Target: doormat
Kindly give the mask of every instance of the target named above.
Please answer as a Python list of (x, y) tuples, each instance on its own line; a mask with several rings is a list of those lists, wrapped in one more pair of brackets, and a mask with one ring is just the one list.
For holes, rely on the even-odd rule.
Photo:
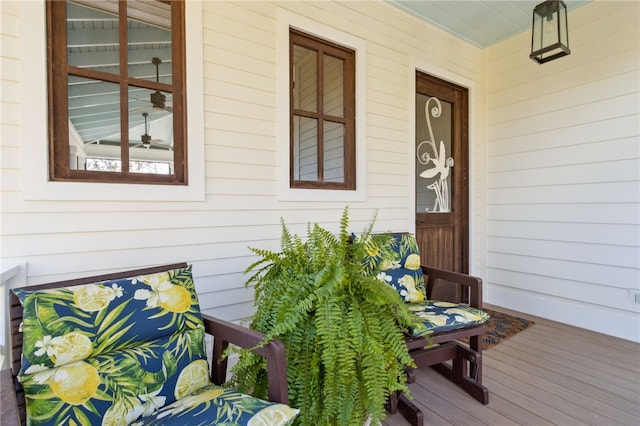
[[(490, 316), (489, 320), (485, 324), (485, 333), (482, 335), (481, 340), (482, 349), (484, 350), (488, 349), (513, 336), (523, 330), (535, 324), (533, 321), (528, 320), (500, 312), (488, 309), (484, 309)], [(468, 342), (468, 338), (462, 340)]]

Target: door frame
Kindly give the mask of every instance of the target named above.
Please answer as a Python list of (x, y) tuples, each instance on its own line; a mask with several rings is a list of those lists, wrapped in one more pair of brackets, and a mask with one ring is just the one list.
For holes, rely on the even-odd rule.
[(486, 267), (486, 202), (485, 177), (482, 173), (486, 168), (486, 143), (477, 137), (477, 119), (476, 114), (479, 107), (477, 83), (460, 75), (432, 64), (428, 60), (411, 57), (409, 62), (409, 73), (410, 79), (408, 101), (409, 122), (408, 143), (408, 165), (409, 170), (408, 199), (409, 209), (408, 224), (410, 232), (415, 233), (416, 214), (415, 207), (416, 200), (415, 143), (416, 108), (415, 104), (416, 82), (416, 72), (422, 72), (462, 87), (468, 89), (468, 108), (469, 112), (468, 123), (468, 153), (469, 157), (468, 170), (468, 222), (469, 230), (468, 243), (469, 274), (485, 277)]

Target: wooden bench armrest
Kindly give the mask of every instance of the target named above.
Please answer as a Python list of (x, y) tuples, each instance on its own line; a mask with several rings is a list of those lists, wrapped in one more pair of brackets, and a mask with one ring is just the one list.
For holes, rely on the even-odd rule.
[[(226, 379), (227, 362), (226, 358), (220, 362), (222, 355), (230, 343), (242, 348), (253, 348), (263, 341), (265, 335), (260, 332), (202, 313), (206, 333), (212, 335), (214, 339), (212, 374), (212, 381), (220, 386)], [(284, 345), (279, 339), (274, 339), (264, 346), (253, 351), (266, 358), (267, 364), (268, 384), (270, 401), (288, 404), (288, 392), (286, 362), (286, 354)]]
[(2, 424), (11, 425), (20, 425), (21, 423), (19, 415), (19, 410), (16, 396), (16, 392), (14, 380), (11, 369), (5, 369), (0, 371), (0, 417)]
[(478, 309), (482, 309), (482, 302), (483, 298), (482, 293), (482, 282), (481, 278), (461, 273), (435, 268), (426, 266), (422, 266), (423, 273), (427, 278), (425, 284), (427, 288), (427, 298), (430, 298), (432, 290), (437, 279), (443, 280), (441, 285), (445, 285), (448, 283), (456, 285), (460, 285), (469, 290), (469, 300), (468, 302), (470, 306)]

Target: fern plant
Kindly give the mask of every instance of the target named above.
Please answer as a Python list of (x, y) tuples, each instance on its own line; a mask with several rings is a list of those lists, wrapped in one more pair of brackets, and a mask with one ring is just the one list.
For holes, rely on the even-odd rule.
[[(245, 285), (255, 285), (256, 312), (250, 326), (266, 334), (265, 342), (277, 336), (286, 346), (290, 405), (300, 409), (297, 425), (360, 425), (369, 420), (376, 423), (385, 417), (385, 404), (390, 393), (396, 391), (407, 392), (405, 367), (414, 366), (406, 346), (403, 332), (412, 322), (412, 317), (399, 296), (391, 287), (364, 271), (362, 261), (369, 246), (372, 223), (360, 238), (353, 241), (348, 231), (348, 209), (344, 209), (340, 223), (340, 231), (337, 236), (315, 224), (307, 227), (306, 241), (291, 233), (282, 220), (281, 252), (250, 248), (261, 258), (247, 268), (246, 273), (253, 273)], [(267, 394), (266, 367), (262, 358), (248, 351), (241, 351), (238, 363), (234, 366), (232, 383), (241, 390), (263, 398)]]

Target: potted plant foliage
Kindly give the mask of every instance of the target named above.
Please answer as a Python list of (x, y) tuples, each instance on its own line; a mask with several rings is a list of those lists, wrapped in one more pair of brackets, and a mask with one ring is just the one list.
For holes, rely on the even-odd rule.
[[(338, 236), (317, 225), (308, 225), (305, 241), (290, 232), (282, 221), (281, 252), (250, 248), (261, 258), (247, 268), (246, 273), (253, 273), (246, 285), (255, 285), (256, 312), (250, 326), (266, 334), (266, 340), (276, 337), (284, 342), (286, 349), (290, 405), (300, 409), (297, 425), (353, 425), (378, 422), (385, 417), (385, 404), (390, 393), (396, 391), (407, 392), (405, 368), (414, 365), (404, 340), (404, 330), (412, 324), (412, 317), (396, 290), (364, 271), (362, 259), (376, 247), (370, 237), (373, 224), (358, 238), (352, 238), (348, 230), (348, 210), (344, 209)], [(261, 357), (243, 350), (233, 370), (233, 383), (241, 390), (265, 398), (267, 389), (266, 367)]]

